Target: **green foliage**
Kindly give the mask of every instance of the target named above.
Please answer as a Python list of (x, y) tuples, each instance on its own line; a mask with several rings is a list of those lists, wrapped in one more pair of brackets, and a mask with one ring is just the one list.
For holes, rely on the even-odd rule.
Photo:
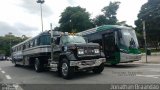
[(90, 18), (90, 14), (87, 12), (85, 11), (87, 10), (78, 6), (76, 7), (68, 7), (64, 10), (65, 11), (61, 13), (61, 17), (59, 21), (60, 25), (59, 30), (66, 32), (79, 32), (93, 27), (93, 23), (92, 25)]
[[(157, 49), (154, 48), (150, 49), (152, 54), (153, 51), (153, 53), (158, 52), (160, 52), (160, 49)], [(145, 53), (145, 51), (146, 53), (145, 48), (140, 48), (140, 51), (143, 53)]]
[(96, 16), (96, 17), (93, 21), (96, 26), (99, 26), (107, 24), (107, 20), (105, 16), (103, 15), (100, 15)]
[(116, 14), (118, 13), (116, 13), (119, 7), (120, 2), (110, 2), (109, 6), (104, 7), (101, 11), (103, 12), (103, 15), (99, 15), (94, 19), (93, 20), (93, 21), (96, 26), (107, 25), (105, 24), (110, 25), (115, 25), (116, 24), (118, 20), (117, 21)]
[(7, 56), (11, 55), (10, 54), (10, 48), (15, 45), (29, 38), (24, 35), (23, 34), (23, 38), (15, 36), (11, 34), (8, 34), (4, 36), (0, 36), (0, 54), (5, 54)]
[(142, 32), (143, 30), (142, 21), (145, 21), (145, 26), (147, 39), (148, 45), (152, 46), (156, 48), (158, 44), (159, 41), (160, 43), (160, 20), (159, 22), (160, 18), (160, 0), (147, 0), (149, 1), (142, 6), (140, 11), (138, 15), (138, 20), (135, 21), (136, 26), (137, 26), (136, 28), (137, 32), (141, 34), (142, 35), (143, 35)]
[(60, 28), (59, 27), (55, 27), (54, 30), (56, 31), (60, 31)]

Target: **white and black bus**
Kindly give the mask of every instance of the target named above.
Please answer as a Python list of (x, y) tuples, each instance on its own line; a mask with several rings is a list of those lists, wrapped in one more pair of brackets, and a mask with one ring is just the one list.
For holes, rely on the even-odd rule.
[[(42, 33), (37, 36), (33, 38), (31, 38), (27, 40), (12, 47), (12, 60), (14, 61), (15, 65), (30, 65), (34, 64), (34, 60), (31, 60), (36, 58), (43, 59), (48, 59), (50, 56), (49, 52), (51, 52), (50, 39), (50, 34), (46, 32), (44, 32)], [(42, 60), (45, 61), (47, 60)]]
[(18, 65), (22, 65), (27, 66), (25, 65), (33, 66), (37, 72), (43, 71), (46, 68), (51, 70), (58, 71), (58, 74), (64, 78), (72, 78), (73, 75), (75, 71), (84, 70), (91, 70), (95, 73), (100, 73), (103, 71), (104, 67), (105, 58), (102, 57), (99, 44), (95, 43), (87, 43), (83, 37), (82, 36), (67, 34), (60, 34), (63, 32), (56, 31), (50, 32), (52, 31), (45, 31), (47, 32), (42, 32), (42, 33), (36, 36), (18, 44), (12, 47), (12, 60), (16, 67)]

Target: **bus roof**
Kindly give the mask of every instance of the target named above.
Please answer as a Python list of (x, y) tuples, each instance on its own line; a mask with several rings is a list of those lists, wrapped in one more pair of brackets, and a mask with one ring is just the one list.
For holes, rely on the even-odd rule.
[(13, 46), (11, 47), (13, 48), (18, 47), (16, 46), (22, 45), (27, 42), (28, 42), (37, 37), (41, 35), (45, 35), (49, 34), (48, 31), (43, 31), (45, 32), (42, 32), (36, 36), (28, 39), (24, 41)]
[(96, 32), (109, 30), (118, 28), (121, 29), (121, 28), (132, 29), (129, 27), (117, 25), (103, 25), (95, 28), (94, 28), (83, 31), (78, 33), (79, 34), (85, 35), (95, 33)]
[(129, 27), (117, 25), (105, 25), (97, 27), (97, 31), (107, 30), (112, 29), (121, 28), (125, 28), (129, 29)]

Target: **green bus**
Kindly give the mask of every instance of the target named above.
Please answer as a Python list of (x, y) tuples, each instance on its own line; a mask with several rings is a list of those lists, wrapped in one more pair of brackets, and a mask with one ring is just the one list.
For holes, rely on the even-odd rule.
[(111, 65), (115, 65), (121, 63), (125, 63), (129, 62), (138, 61), (141, 59), (141, 53), (139, 49), (139, 46), (136, 35), (135, 30), (129, 27), (116, 25), (105, 25), (101, 26), (87, 30), (78, 33), (76, 34), (80, 34), (88, 39), (89, 42), (98, 43), (102, 46), (101, 50), (103, 50), (105, 58), (106, 58), (106, 63), (107, 63)]

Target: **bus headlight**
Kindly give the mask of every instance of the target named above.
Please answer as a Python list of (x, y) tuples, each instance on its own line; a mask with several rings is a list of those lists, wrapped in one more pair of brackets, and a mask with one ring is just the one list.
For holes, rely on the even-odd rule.
[(94, 49), (94, 51), (96, 54), (100, 53), (100, 50), (98, 49)]
[(84, 54), (84, 49), (78, 49), (78, 54)]

